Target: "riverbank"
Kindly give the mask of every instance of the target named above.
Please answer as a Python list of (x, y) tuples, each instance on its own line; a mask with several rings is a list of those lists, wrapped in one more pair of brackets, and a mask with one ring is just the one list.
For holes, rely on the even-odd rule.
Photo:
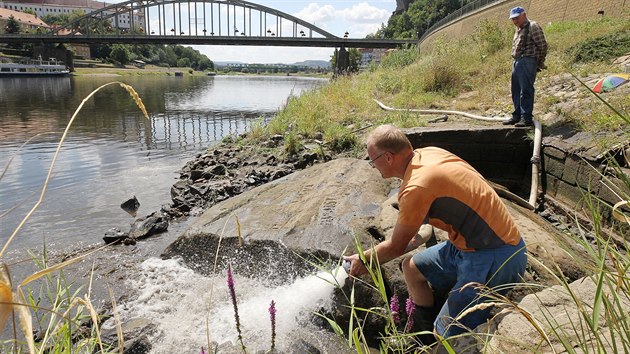
[(327, 73), (317, 73), (301, 72), (288, 74), (283, 72), (275, 73), (245, 73), (230, 71), (231, 72), (215, 71), (197, 71), (187, 67), (164, 67), (148, 64), (141, 68), (133, 65), (126, 65), (123, 67), (95, 62), (85, 62), (75, 66), (75, 68), (71, 75), (76, 76), (95, 76), (106, 77), (155, 75), (156, 76), (164, 75), (169, 76), (214, 76), (218, 75), (239, 76), (291, 76), (321, 78), (328, 78), (333, 74)]

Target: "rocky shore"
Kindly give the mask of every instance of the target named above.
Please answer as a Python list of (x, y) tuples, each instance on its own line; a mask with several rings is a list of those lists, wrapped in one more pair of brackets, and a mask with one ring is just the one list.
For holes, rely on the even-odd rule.
[(120, 242), (126, 244), (134, 244), (138, 241), (167, 230), (169, 222), (176, 221), (189, 216), (196, 216), (213, 205), (258, 186), (273, 181), (314, 164), (331, 160), (331, 154), (322, 155), (316, 151), (319, 141), (312, 141), (299, 154), (280, 156), (273, 155), (273, 149), (284, 143), (283, 135), (276, 135), (261, 145), (268, 151), (259, 153), (252, 152), (261, 147), (243, 146), (228, 142), (224, 142), (186, 163), (181, 170), (179, 180), (171, 187), (171, 202), (158, 211), (136, 220), (128, 232), (115, 229), (108, 231), (104, 238), (105, 244)]

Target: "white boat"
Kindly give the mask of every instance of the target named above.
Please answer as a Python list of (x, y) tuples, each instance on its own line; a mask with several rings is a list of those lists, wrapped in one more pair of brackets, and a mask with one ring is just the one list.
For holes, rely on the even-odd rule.
[(58, 61), (52, 57), (47, 61), (42, 60), (41, 57), (38, 59), (32, 59), (20, 61), (17, 62), (8, 60), (5, 58), (0, 58), (0, 77), (9, 76), (59, 76), (68, 75), (70, 72), (63, 62)]

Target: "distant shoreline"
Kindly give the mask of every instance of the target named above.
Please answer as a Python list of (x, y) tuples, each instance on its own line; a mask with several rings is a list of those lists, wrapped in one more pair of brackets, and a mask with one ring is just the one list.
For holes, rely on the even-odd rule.
[(286, 74), (287, 73), (247, 73), (235, 72), (197, 71), (184, 67), (161, 67), (153, 65), (146, 65), (145, 68), (140, 68), (129, 65), (122, 67), (118, 67), (111, 65), (102, 64), (95, 67), (75, 67), (71, 75), (76, 76), (95, 76), (104, 77), (147, 75), (159, 75), (174, 76), (179, 72), (183, 76), (274, 76), (285, 76), (306, 77), (329, 78), (333, 73), (310, 73), (302, 72)]

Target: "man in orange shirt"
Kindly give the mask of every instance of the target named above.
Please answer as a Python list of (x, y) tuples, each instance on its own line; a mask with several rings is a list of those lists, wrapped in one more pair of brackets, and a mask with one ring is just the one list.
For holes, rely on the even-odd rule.
[[(464, 286), (472, 282), (492, 287), (519, 282), (524, 272), (527, 261), (525, 245), (507, 209), (494, 190), (474, 168), (454, 154), (440, 148), (430, 147), (414, 150), (408, 139), (400, 129), (390, 125), (383, 125), (375, 129), (368, 138), (367, 151), (370, 159), (369, 163), (380, 172), (383, 178), (397, 177), (402, 180), (398, 195), (399, 215), (391, 237), (365, 252), (365, 257), (375, 256), (381, 265), (417, 247), (413, 240), (422, 224), (430, 224), (448, 232), (449, 240), (438, 244), (403, 260), (402, 267), (409, 293), (416, 306), (416, 331), (433, 331), (443, 337), (449, 337), (474, 328), (487, 320), (488, 310), (476, 310), (456, 320), (458, 316), (468, 309), (485, 300), (479, 298), (479, 289), (473, 286)], [(356, 276), (367, 272), (357, 254), (344, 258), (351, 262), (350, 274)], [(440, 309), (435, 308), (434, 292), (450, 292), (446, 302)], [(423, 344), (427, 345), (434, 340), (433, 336), (419, 336)]]

